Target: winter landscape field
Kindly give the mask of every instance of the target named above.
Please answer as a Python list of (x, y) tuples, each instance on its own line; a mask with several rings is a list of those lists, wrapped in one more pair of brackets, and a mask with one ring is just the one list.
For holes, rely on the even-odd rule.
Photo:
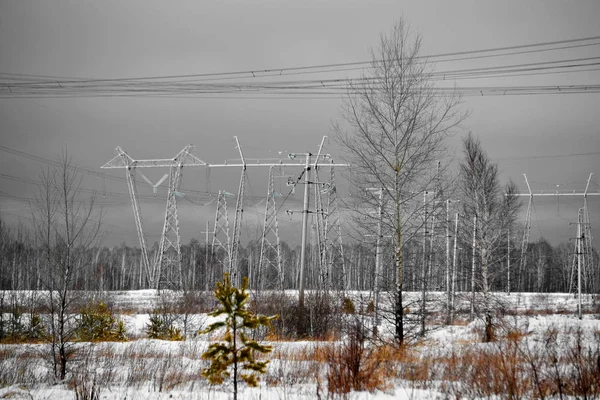
[(167, 399), (232, 400), (430, 400), (600, 400), (600, 157), (600, 28), (599, 0), (409, 1), (385, 0), (129, 1), (0, 0), (0, 399), (149, 400)]
[[(494, 339), (484, 344), (482, 337), (484, 325), (480, 319), (469, 320), (470, 293), (459, 294), (456, 315), (452, 324), (444, 324), (444, 293), (431, 293), (428, 325), (424, 336), (415, 331), (401, 348), (393, 346), (391, 327), (383, 317), (376, 336), (372, 334), (373, 314), (368, 311), (369, 292), (352, 292), (345, 295), (334, 293), (318, 300), (332, 302), (326, 309), (316, 306), (314, 310), (325, 314), (310, 316), (316, 320), (328, 319), (329, 332), (318, 340), (288, 340), (275, 334), (281, 327), (254, 333), (256, 340), (273, 346), (273, 351), (263, 357), (271, 361), (257, 388), (240, 387), (239, 399), (317, 399), (338, 398), (361, 399), (592, 399), (600, 397), (600, 298), (585, 294), (582, 320), (577, 317), (577, 298), (571, 294), (499, 293), (493, 296), (503, 309), (495, 314)], [(154, 290), (86, 294), (86, 302), (105, 302), (115, 319), (124, 321), (126, 336), (116, 341), (74, 341), (69, 348), (68, 376), (62, 382), (54, 378), (48, 343), (0, 344), (0, 398), (68, 399), (227, 399), (231, 398), (231, 382), (212, 386), (200, 373), (209, 363), (201, 357), (211, 342), (218, 341), (223, 334), (198, 335), (211, 321), (206, 312), (212, 305), (209, 294), (202, 294), (196, 304), (183, 309), (175, 307), (181, 293), (170, 293), (173, 310), (163, 304), (161, 317), (183, 334), (175, 340), (148, 339), (153, 311), (159, 308), (161, 300)], [(252, 308), (267, 310), (285, 309), (281, 296), (295, 299), (296, 292), (254, 294)], [(45, 294), (28, 292), (11, 293), (4, 292), (5, 302), (15, 296), (22, 300)], [(407, 310), (407, 318), (418, 325), (419, 310)], [(5, 312), (3, 319), (6, 329), (15, 316)], [(419, 298), (418, 293), (406, 293), (406, 304)], [(29, 324), (27, 312), (18, 318), (23, 327)], [(80, 323), (82, 316), (75, 316), (73, 323)], [(318, 297), (309, 293), (309, 303)]]

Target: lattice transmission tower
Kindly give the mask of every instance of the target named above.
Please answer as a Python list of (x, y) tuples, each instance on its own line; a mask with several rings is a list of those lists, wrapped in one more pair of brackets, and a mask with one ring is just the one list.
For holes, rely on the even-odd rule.
[(316, 230), (316, 245), (319, 253), (318, 262), (319, 262), (320, 282), (325, 289), (330, 289), (332, 285), (332, 277), (328, 262), (327, 252), (328, 248), (327, 241), (327, 230), (326, 226), (327, 214), (326, 206), (323, 202), (322, 194), (326, 190), (324, 186), (330, 182), (321, 181), (319, 159), (323, 156), (323, 158), (328, 157), (328, 155), (321, 155), (322, 150), (326, 137), (323, 137), (316, 156), (314, 164), (315, 179), (314, 183), (315, 203), (315, 218), (314, 218)]
[[(236, 203), (236, 208), (234, 218), (234, 224), (232, 237), (229, 236), (229, 230), (227, 226), (227, 266), (221, 261), (223, 265), (223, 272), (229, 273), (231, 281), (234, 285), (239, 285), (241, 281), (239, 271), (238, 261), (239, 247), (244, 207), (244, 200), (245, 188), (247, 180), (247, 165), (237, 136), (233, 136), (241, 159), (241, 164), (211, 164), (210, 167), (240, 167), (242, 168)], [(225, 194), (229, 197), (233, 197), (233, 195), (223, 191), (223, 195), (220, 194), (221, 204), (224, 211), (220, 213), (218, 208), (215, 220), (215, 236), (217, 233), (217, 225), (222, 223), (225, 218), (228, 227), (228, 222), (226, 202), (227, 202)], [(225, 249), (221, 240), (220, 248)]]
[[(218, 265), (221, 273), (231, 273), (231, 243), (227, 205), (227, 197), (233, 197), (233, 195), (225, 191), (219, 191), (217, 201), (211, 250), (212, 257), (214, 257), (214, 262), (212, 264)], [(217, 275), (218, 270), (215, 270), (214, 279), (220, 279)]]
[[(184, 196), (180, 191), (183, 167), (208, 165), (206, 163), (192, 154), (194, 146), (188, 145), (174, 157), (170, 159), (140, 160), (134, 160), (120, 147), (115, 148), (116, 156), (100, 168), (106, 169), (125, 168), (126, 176), (134, 213), (135, 222), (142, 253), (142, 262), (147, 275), (150, 286), (159, 289), (181, 289), (183, 285), (182, 281), (179, 224), (177, 212), (177, 198)], [(169, 168), (169, 185), (164, 224), (158, 251), (153, 265), (150, 264), (143, 228), (141, 212), (135, 180), (137, 168), (158, 168), (156, 167)], [(155, 186), (139, 171), (140, 175), (155, 188), (166, 178), (163, 177)]]
[[(335, 170), (333, 166), (330, 167), (330, 178), (328, 184), (323, 188), (327, 198), (324, 223), (325, 239), (326, 243), (325, 248), (325, 254), (326, 268), (331, 281), (341, 283), (341, 288), (338, 284), (338, 289), (342, 289), (349, 286), (348, 275), (346, 272), (342, 234), (341, 220), (338, 205), (338, 196), (335, 175)], [(333, 159), (330, 163), (333, 164)]]
[(583, 205), (578, 214), (578, 234), (576, 239), (570, 278), (570, 292), (575, 292), (579, 290), (579, 281), (576, 277), (577, 274), (583, 277), (583, 290), (589, 292), (590, 288), (584, 286), (589, 286), (592, 281), (593, 275), (596, 271), (594, 267), (594, 261), (592, 243), (593, 236), (592, 236), (587, 197), (590, 195), (596, 195), (596, 193), (589, 193), (589, 186), (594, 173), (590, 173), (583, 196)]
[[(289, 153), (288, 158), (293, 162), (284, 162), (280, 159), (275, 162), (255, 159), (250, 162), (244, 156), (238, 138), (234, 137), (240, 157), (240, 162), (227, 162), (223, 164), (211, 164), (209, 168), (222, 167), (234, 167), (242, 169), (236, 204), (234, 230), (229, 248), (231, 257), (230, 262), (231, 277), (241, 278), (237, 261), (237, 250), (240, 240), (243, 212), (245, 187), (247, 180), (247, 169), (251, 167), (300, 167), (304, 169), (302, 175), (294, 185), (299, 184), (303, 175), (305, 184), (304, 201), (302, 212), (302, 238), (300, 262), (300, 303), (303, 303), (303, 276), (306, 259), (306, 247), (308, 214), (314, 212), (309, 209), (309, 189), (306, 185), (318, 183), (310, 180), (311, 170), (317, 170), (318, 161), (329, 157), (320, 154), (326, 136), (321, 143), (318, 154), (305, 153), (305, 162), (293, 161), (296, 157), (297, 153)], [(261, 259), (259, 268), (265, 268), (266, 259), (262, 249), (268, 249), (271, 245), (276, 251), (278, 234), (274, 229), (276, 218), (276, 208), (274, 204), (275, 194), (271, 186), (267, 200), (265, 222), (261, 244)], [(275, 284), (282, 285), (284, 277), (283, 267), (277, 259), (273, 258), (268, 262), (273, 262), (274, 270), (278, 270), (276, 276), (276, 281), (261, 283), (267, 286)], [(335, 197), (336, 191), (329, 193), (327, 208), (337, 215), (337, 209)], [(334, 236), (333, 232), (341, 232), (337, 229), (338, 223), (332, 223), (327, 225), (330, 232), (330, 236)], [(325, 237), (325, 220), (321, 224), (322, 237)], [(329, 167), (347, 167), (347, 164), (333, 164)], [(341, 234), (339, 239), (332, 240), (334, 244), (340, 244), (341, 250)], [(224, 216), (221, 212), (219, 220), (223, 220)], [(326, 214), (324, 207), (321, 213)], [(286, 210), (287, 214), (294, 211)], [(328, 259), (338, 259), (333, 256)]]
[[(329, 154), (321, 154), (326, 137), (324, 136), (319, 147), (313, 166), (315, 173), (314, 189), (315, 197), (315, 206), (316, 238), (319, 254), (318, 258), (321, 282), (326, 289), (334, 288), (333, 282), (338, 282), (338, 288), (347, 287), (347, 281), (348, 277), (345, 270), (342, 236), (335, 179), (335, 165)], [(328, 164), (318, 164), (322, 158), (330, 161), (329, 179), (325, 181), (320, 178), (321, 166)]]
[(280, 241), (278, 227), (276, 198), (282, 195), (274, 191), (274, 166), (269, 167), (269, 176), (268, 189), (265, 210), (265, 215), (261, 240), (261, 250), (259, 263), (258, 284), (260, 289), (276, 289), (283, 290), (284, 286), (284, 276), (282, 266)]
[(581, 272), (584, 279), (583, 285), (585, 286), (590, 280), (586, 278), (594, 271), (592, 249), (591, 242), (592, 238), (587, 199), (590, 196), (600, 196), (600, 193), (589, 193), (589, 187), (593, 173), (590, 173), (587, 183), (586, 188), (584, 192), (563, 192), (533, 193), (525, 174), (523, 174), (528, 188), (529, 193), (519, 194), (514, 194), (517, 196), (529, 196), (528, 208), (526, 216), (525, 229), (523, 236), (521, 252), (521, 259), (519, 269), (519, 290), (522, 290), (521, 283), (521, 276), (525, 270), (527, 255), (527, 250), (531, 225), (531, 214), (533, 206), (533, 200), (535, 196), (553, 196), (557, 197), (570, 196), (583, 196), (583, 207), (578, 214), (578, 225), (581, 226), (581, 232), (578, 232), (573, 259), (569, 284), (569, 292), (581, 290), (580, 284), (575, 277), (577, 271)]

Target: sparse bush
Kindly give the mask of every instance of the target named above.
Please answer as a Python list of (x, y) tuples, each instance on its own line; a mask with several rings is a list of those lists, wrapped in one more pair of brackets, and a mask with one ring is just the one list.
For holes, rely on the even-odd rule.
[[(306, 299), (304, 312), (308, 312), (308, 318), (302, 318), (300, 309), (297, 314), (299, 327), (297, 332), (306, 332), (308, 336), (314, 339), (330, 339), (339, 337), (342, 323), (341, 312), (340, 308), (335, 305), (340, 303), (335, 301), (329, 292), (316, 291), (318, 292), (309, 293)], [(299, 326), (307, 323), (309, 326)]]
[(146, 332), (149, 338), (155, 339), (180, 341), (185, 339), (188, 335), (196, 333), (201, 327), (203, 323), (203, 319), (199, 314), (206, 311), (209, 302), (203, 293), (192, 291), (181, 293), (164, 291), (160, 293), (159, 299), (150, 316), (150, 321), (146, 328)]
[(297, 299), (288, 296), (283, 292), (271, 292), (261, 294), (252, 301), (250, 308), (253, 312), (268, 315), (279, 315), (278, 319), (272, 321), (270, 329), (267, 333), (270, 340), (302, 339), (308, 337), (314, 339), (329, 339), (339, 337), (341, 331), (342, 321), (340, 301), (336, 301), (329, 292), (316, 291), (306, 293), (304, 310), (300, 310)]
[(346, 297), (344, 297), (342, 301), (342, 312), (346, 314), (355, 314), (356, 310), (353, 302), (350, 298)]
[(183, 332), (182, 333), (184, 337), (188, 337), (191, 333), (195, 333), (200, 330), (203, 323), (203, 319), (198, 314), (209, 311), (210, 302), (206, 297), (204, 293), (196, 291), (187, 291), (176, 301), (175, 306), (176, 311), (180, 320)]
[(149, 321), (146, 327), (146, 333), (149, 339), (154, 339), (176, 341), (181, 341), (185, 339), (180, 329), (174, 326), (174, 319), (170, 318), (170, 314), (166, 313), (164, 309), (154, 309), (152, 314), (150, 314)]
[(123, 321), (116, 318), (104, 302), (92, 302), (82, 309), (77, 320), (76, 336), (79, 341), (88, 341), (92, 342), (103, 341), (126, 341), (126, 330)]
[(27, 336), (29, 340), (35, 341), (39, 341), (47, 339), (47, 332), (42, 320), (39, 314), (34, 312), (31, 315), (29, 323), (29, 327), (27, 332)]
[(594, 340), (587, 342), (583, 331), (580, 327), (571, 330), (565, 334), (572, 338), (572, 342), (566, 353), (566, 361), (570, 367), (566, 371), (565, 390), (568, 395), (585, 399), (600, 398), (600, 335), (596, 334)]
[[(81, 358), (71, 377), (67, 383), (67, 387), (73, 391), (75, 396), (75, 400), (100, 400), (102, 390), (106, 383), (103, 379), (102, 372), (98, 365), (99, 361), (97, 356), (96, 349), (92, 344), (82, 349), (79, 355)], [(96, 307), (103, 306), (105, 307), (104, 303), (92, 304)]]
[(88, 374), (84, 374), (76, 373), (71, 379), (68, 384), (68, 387), (74, 392), (76, 400), (100, 400), (101, 388), (97, 379), (97, 375), (95, 373), (90, 376)]
[(38, 357), (28, 349), (20, 346), (4, 346), (0, 352), (0, 388), (25, 383), (41, 381), (40, 371), (36, 367), (39, 363)]
[[(25, 310), (16, 292), (11, 292), (7, 297), (6, 292), (2, 291), (0, 295), (0, 323), (0, 341), (6, 343), (19, 343), (25, 340), (26, 336), (25, 332), (26, 330), (24, 320), (23, 318)], [(3, 318), (6, 312), (8, 315), (8, 319)]]
[(252, 333), (254, 339), (284, 340), (288, 339), (292, 339), (296, 337), (297, 313), (297, 300), (288, 296), (283, 292), (263, 292), (256, 295), (250, 303), (249, 310), (255, 314), (272, 315), (279, 315), (279, 318), (273, 320), (266, 334), (261, 339), (261, 333), (258, 329)]
[(332, 394), (346, 394), (353, 390), (374, 392), (376, 390), (384, 390), (388, 388), (387, 381), (389, 377), (386, 372), (384, 358), (380, 357), (376, 347), (370, 345), (366, 342), (367, 336), (366, 327), (356, 318), (350, 324), (345, 341), (329, 345), (324, 348), (324, 354), (328, 368), (327, 373), (328, 391)]
[[(46, 330), (38, 313), (34, 311), (35, 307), (34, 294), (30, 302), (23, 296), (16, 292), (11, 293), (6, 299), (3, 291), (0, 295), (0, 343), (14, 343), (37, 342), (46, 338)], [(8, 314), (8, 319), (3, 318), (5, 313)]]
[(375, 309), (374, 301), (371, 299), (368, 304), (366, 309), (366, 313), (369, 314), (370, 314), (374, 313)]

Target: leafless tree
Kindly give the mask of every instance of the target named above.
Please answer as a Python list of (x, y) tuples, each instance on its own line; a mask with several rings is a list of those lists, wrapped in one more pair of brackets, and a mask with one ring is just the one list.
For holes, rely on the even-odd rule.
[[(498, 250), (504, 248), (507, 228), (515, 223), (520, 205), (516, 194), (517, 190), (515, 183), (510, 182), (502, 189), (498, 179), (498, 166), (490, 161), (479, 140), (470, 133), (463, 141), (464, 158), (460, 166), (460, 186), (462, 193), (462, 200), (463, 212), (467, 220), (473, 219), (474, 223), (473, 230), (473, 260), (472, 293), (481, 292), (483, 312), (486, 329), (486, 341), (491, 340), (493, 320), (492, 300), (490, 295), (493, 273), (492, 269), (501, 265), (501, 260), (506, 255)], [(480, 279), (475, 279), (475, 274), (477, 263), (480, 267), (479, 272)], [(474, 312), (474, 298), (472, 300), (472, 312)]]
[(373, 191), (366, 191), (367, 187), (383, 189), (382, 235), (391, 235), (395, 243), (395, 282), (393, 315), (396, 343), (403, 343), (405, 335), (402, 298), (403, 286), (403, 247), (416, 232), (410, 225), (416, 218), (423, 193), (432, 182), (436, 162), (445, 156), (444, 141), (466, 116), (459, 108), (461, 102), (457, 92), (442, 92), (433, 86), (430, 67), (425, 58), (420, 56), (421, 38), (412, 32), (401, 19), (388, 33), (381, 35), (379, 45), (372, 50), (372, 63), (362, 78), (351, 82), (348, 86), (348, 94), (342, 112), (343, 123), (334, 127), (338, 139), (351, 163), (350, 178), (362, 206), (358, 210), (363, 226), (375, 227), (379, 219), (378, 213), (370, 212), (378, 209), (378, 195)]
[(50, 354), (55, 377), (61, 380), (65, 378), (67, 371), (67, 362), (72, 349), (71, 342), (74, 334), (73, 307), (78, 296), (74, 290), (74, 280), (77, 270), (88, 268), (93, 261), (91, 249), (100, 241), (100, 231), (101, 211), (95, 210), (94, 195), (84, 200), (82, 184), (82, 176), (72, 164), (71, 160), (66, 151), (59, 158), (59, 165), (53, 169), (45, 170), (40, 177), (41, 183), (32, 210), (36, 235), (43, 247), (47, 269), (42, 280), (48, 295), (48, 305), (50, 317)]

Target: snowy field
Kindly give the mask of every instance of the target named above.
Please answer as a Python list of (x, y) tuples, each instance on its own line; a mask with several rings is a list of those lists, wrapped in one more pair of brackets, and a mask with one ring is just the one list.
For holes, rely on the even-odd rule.
[[(378, 330), (382, 336), (377, 340), (351, 341), (355, 332), (350, 328), (329, 340), (317, 341), (283, 341), (262, 334), (263, 342), (273, 345), (273, 352), (267, 356), (271, 361), (258, 389), (241, 386), (240, 399), (324, 399), (331, 398), (368, 399), (447, 399), (596, 398), (600, 391), (600, 295), (589, 295), (583, 298), (584, 314), (581, 320), (577, 318), (577, 299), (571, 294), (494, 294), (495, 300), (502, 309), (495, 326), (496, 341), (484, 344), (481, 340), (483, 325), (482, 319), (469, 320), (469, 294), (457, 297), (458, 311), (453, 325), (443, 325), (445, 298), (444, 293), (429, 293), (430, 316), (427, 323), (427, 334), (423, 337), (413, 336), (404, 348), (396, 349), (388, 345), (393, 327), (383, 318)], [(100, 399), (232, 399), (230, 385), (212, 386), (199, 373), (209, 363), (200, 357), (214, 337), (193, 334), (211, 321), (204, 312), (188, 316), (188, 335), (185, 341), (151, 340), (145, 334), (150, 315), (158, 300), (155, 290), (108, 293), (112, 308), (125, 323), (129, 340), (125, 342), (75, 343), (76, 351), (70, 361), (70, 375), (64, 382), (55, 382), (51, 377), (47, 344), (0, 344), (0, 398), (23, 399), (76, 399), (76, 392)], [(356, 314), (344, 314), (345, 326), (353, 327), (352, 322), (360, 322), (371, 331), (372, 317), (361, 313), (362, 305), (370, 300), (368, 293), (346, 293), (357, 306)], [(418, 322), (419, 293), (409, 293), (405, 295), (409, 324)], [(346, 370), (357, 362), (354, 374)]]

